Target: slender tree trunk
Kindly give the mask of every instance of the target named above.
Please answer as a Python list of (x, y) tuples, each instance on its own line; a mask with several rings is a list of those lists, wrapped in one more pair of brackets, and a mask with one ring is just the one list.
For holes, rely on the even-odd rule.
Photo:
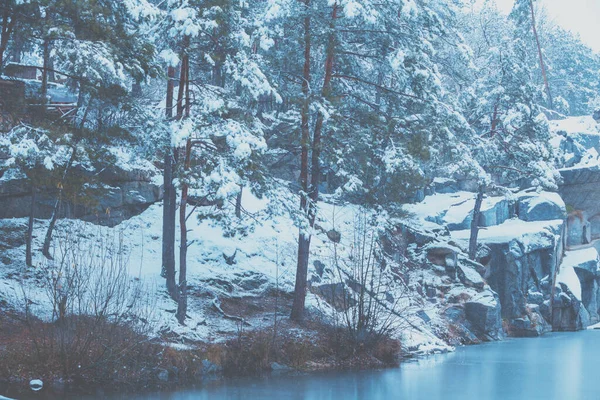
[(52, 214), (48, 228), (46, 234), (43, 246), (42, 253), (45, 257), (49, 259), (53, 259), (50, 253), (50, 246), (55, 225), (58, 218), (59, 209), (62, 199), (62, 191), (63, 190), (59, 189), (59, 193), (54, 205)]
[(243, 191), (244, 187), (240, 185), (240, 190), (236, 197), (235, 214), (238, 219), (241, 219), (242, 207), (242, 201)]
[(31, 196), (30, 215), (29, 213), (28, 227), (26, 241), (26, 265), (31, 267), (33, 265), (32, 258), (32, 243), (35, 213), (36, 192), (36, 188), (34, 186), (32, 189)]
[(183, 53), (181, 59), (181, 66), (179, 83), (178, 87), (177, 106), (177, 119), (182, 119), (183, 118), (186, 105), (185, 106), (186, 94), (186, 83), (185, 79), (188, 67), (189, 57), (186, 52), (189, 45), (189, 37), (185, 37), (183, 41)]
[[(311, 228), (314, 226), (317, 210), (317, 204), (319, 192), (319, 186), (321, 178), (320, 159), (320, 155), (322, 151), (322, 139), (325, 116), (323, 112), (318, 112), (313, 138), (311, 164), (311, 179), (309, 197), (310, 197), (309, 210), (309, 221)], [(322, 91), (322, 96), (324, 100), (329, 100), (331, 93), (331, 82), (333, 74), (333, 70), (336, 38), (335, 33), (335, 21), (337, 17), (338, 8), (337, 3), (333, 5), (332, 18), (330, 26), (330, 32), (328, 40), (327, 53), (325, 63), (325, 68), (324, 81)]]
[(58, 189), (59, 191), (53, 208), (53, 212), (51, 218), (49, 226), (47, 230), (42, 250), (42, 254), (49, 259), (53, 259), (50, 253), (50, 246), (55, 225), (58, 218), (59, 210), (60, 205), (62, 200), (62, 195), (67, 176), (70, 169), (76, 157), (76, 153), (77, 143), (75, 143), (69, 160), (65, 168), (61, 181), (59, 182)]
[(47, 105), (48, 83), (48, 72), (50, 60), (50, 39), (46, 37), (43, 44), (43, 67), (42, 72), (41, 95), (41, 111), (42, 115), (45, 115), (47, 110)]
[[(192, 138), (188, 137), (186, 141), (183, 170), (183, 174), (179, 215), (180, 223), (180, 257), (178, 305), (176, 317), (180, 324), (184, 324), (186, 318), (187, 308), (187, 250), (188, 246), (187, 235), (187, 204), (189, 187), (187, 181), (191, 164)], [(178, 115), (182, 118), (188, 118), (190, 113), (189, 76), (189, 57), (185, 51), (182, 60), (182, 64), (179, 95), (178, 100)], [(189, 43), (189, 39), (187, 39), (185, 49)]]
[[(307, 214), (308, 196), (308, 183), (309, 163), (308, 163), (310, 140), (309, 123), (310, 99), (310, 83), (311, 79), (310, 70), (311, 46), (311, 19), (309, 14), (310, 0), (305, 0), (306, 11), (307, 13), (304, 20), (304, 63), (303, 72), (302, 91), (304, 99), (301, 111), (301, 159), (300, 184), (301, 194), (300, 207), (301, 211)], [(291, 320), (301, 321), (304, 317), (305, 300), (307, 283), (307, 278), (308, 258), (310, 238), (306, 228), (300, 227), (297, 261), (297, 266), (294, 296), (291, 315)]]
[[(302, 189), (304, 192), (302, 198), (301, 209), (306, 211), (309, 227), (313, 227), (316, 220), (320, 178), (320, 156), (322, 149), (322, 135), (325, 117), (323, 112), (318, 113), (313, 136), (311, 160), (311, 171), (310, 186), (308, 186), (308, 111), (308, 105), (304, 105), (307, 110), (303, 110), (303, 138), (302, 163), (306, 162), (305, 169), (300, 171), (306, 175), (301, 178)], [(301, 230), (299, 237), (297, 272), (293, 306), (291, 319), (302, 320), (304, 316), (304, 311), (311, 237), (305, 230)], [(322, 92), (323, 99), (329, 99), (331, 92), (331, 79), (332, 81), (336, 38), (335, 33), (335, 21), (337, 17), (338, 7), (337, 3), (333, 5), (325, 64), (325, 71)], [(310, 33), (306, 34), (306, 29), (310, 30), (310, 19), (305, 25), (305, 69), (307, 68), (306, 63), (310, 64)], [(302, 84), (308, 85), (310, 77), (309, 69)], [(306, 131), (306, 149), (304, 148), (305, 138), (304, 128)], [(304, 125), (306, 115), (306, 129)], [(306, 55), (306, 47), (309, 51)]]
[[(182, 190), (179, 214), (180, 222), (180, 233), (181, 237), (180, 244), (180, 263), (179, 286), (179, 294), (178, 307), (176, 316), (180, 324), (184, 324), (186, 318), (187, 306), (187, 250), (188, 246), (187, 237), (187, 215), (188, 183), (182, 183)], [(186, 142), (184, 168), (184, 173), (188, 172), (190, 167), (192, 143), (190, 138)]]
[[(178, 293), (175, 278), (175, 233), (176, 225), (175, 221), (176, 217), (176, 191), (173, 183), (174, 161), (173, 149), (169, 139), (165, 152), (164, 165), (164, 172), (163, 223), (162, 250), (162, 276), (166, 278), (166, 285), (168, 293), (172, 299), (177, 300)], [(168, 77), (166, 101), (166, 119), (172, 119), (173, 115), (173, 103), (174, 89), (175, 67), (168, 67)]]
[(494, 137), (496, 134), (498, 119), (498, 108), (499, 106), (497, 102), (494, 106), (491, 123), (490, 137)]
[(469, 259), (474, 260), (476, 259), (479, 225), (479, 221), (481, 213), (481, 208), (485, 191), (485, 186), (480, 184), (478, 191), (475, 202), (473, 213), (473, 218), (471, 224), (469, 246)]
[(0, 72), (4, 71), (3, 70), (4, 64), (4, 55), (8, 46), (8, 43), (13, 31), (16, 20), (13, 15), (11, 19), (9, 7), (4, 10), (3, 15), (0, 40)]
[(541, 70), (546, 92), (548, 99), (548, 104), (550, 109), (553, 109), (553, 101), (548, 81), (545, 63), (544, 63), (542, 51), (536, 26), (535, 14), (533, 4), (533, 0), (529, 0), (530, 3), (531, 17), (533, 32), (535, 37), (538, 53), (540, 65)]

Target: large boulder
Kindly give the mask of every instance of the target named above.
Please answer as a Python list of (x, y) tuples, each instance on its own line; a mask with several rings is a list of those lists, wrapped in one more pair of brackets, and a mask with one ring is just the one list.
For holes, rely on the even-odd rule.
[(543, 285), (544, 279), (553, 275), (556, 264), (557, 241), (559, 243), (559, 233), (546, 230), (537, 233), (523, 235), (506, 242), (495, 243), (491, 242), (486, 245), (492, 250), (487, 272), (487, 281), (500, 297), (503, 316), (509, 320), (523, 317), (527, 312), (527, 297), (529, 292), (541, 292), (548, 291)]
[(539, 221), (562, 220), (566, 218), (566, 207), (564, 202), (558, 193), (541, 192), (543, 193), (529, 193), (523, 194), (519, 197), (517, 211), (519, 219), (526, 221)]
[(464, 306), (466, 319), (470, 322), (473, 332), (479, 337), (485, 337), (494, 340), (500, 339), (504, 336), (502, 324), (501, 311), (501, 306), (496, 294), (489, 289), (484, 291), (470, 300), (465, 302)]
[[(510, 201), (506, 198), (497, 196), (498, 197), (485, 197), (482, 203), (480, 213), (478, 225), (481, 227), (488, 227), (498, 225), (513, 217), (515, 213), (515, 205), (514, 201)], [(473, 217), (473, 211), (475, 203), (475, 194), (473, 194), (473, 198), (460, 202), (451, 206), (444, 214), (442, 221), (451, 231), (470, 229)]]
[(482, 277), (472, 265), (465, 262), (462, 259), (457, 265), (457, 276), (462, 283), (466, 286), (475, 288), (480, 290), (484, 289), (485, 283)]
[(590, 222), (585, 219), (581, 212), (574, 212), (569, 215), (567, 219), (566, 240), (568, 246), (577, 246), (590, 243), (592, 238), (592, 228)]
[(454, 346), (458, 345), (473, 344), (478, 344), (483, 341), (472, 331), (472, 327), (469, 321), (467, 320), (464, 306), (460, 305), (452, 305), (444, 310), (443, 316), (448, 322), (452, 333), (448, 338), (449, 344)]
[(346, 287), (343, 283), (328, 283), (330, 284), (314, 285), (310, 287), (310, 291), (315, 294), (339, 312), (343, 312), (356, 305), (356, 302)]

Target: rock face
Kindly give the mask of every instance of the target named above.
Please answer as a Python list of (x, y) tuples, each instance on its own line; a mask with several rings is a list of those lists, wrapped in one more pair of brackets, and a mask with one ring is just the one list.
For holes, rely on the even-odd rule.
[[(552, 193), (521, 192), (509, 200), (488, 199), (489, 208), (480, 221), (478, 262), (485, 266), (485, 271), (479, 271), (485, 281), (498, 296), (501, 307), (501, 317), (505, 320), (508, 333), (513, 336), (537, 336), (552, 329), (548, 322), (554, 322), (566, 327), (582, 326), (576, 320), (586, 320), (577, 309), (577, 300), (564, 306), (559, 319), (554, 320), (548, 315), (546, 319), (541, 310), (545, 301), (550, 302), (552, 281), (561, 261), (564, 245), (564, 221), (566, 217), (566, 206), (558, 194)], [(453, 232), (453, 237), (468, 245), (469, 230)], [(484, 221), (489, 222), (489, 226), (484, 226)]]
[(484, 292), (469, 300), (464, 305), (466, 320), (470, 323), (472, 331), (478, 336), (486, 336), (493, 340), (498, 340), (504, 336), (502, 324), (501, 307), (498, 296), (489, 289)]
[(502, 307), (502, 315), (508, 322), (509, 333), (518, 336), (530, 336), (541, 333), (538, 329), (540, 322), (533, 320), (528, 304), (540, 301), (539, 297), (550, 298), (550, 282), (558, 263), (557, 256), (562, 250), (560, 236), (563, 224), (558, 224), (540, 232), (522, 236), (502, 242), (489, 242), (485, 244), (491, 249), (491, 256), (487, 265), (486, 278), (491, 287), (498, 293)]
[[(556, 290), (552, 314), (548, 316), (552, 321), (553, 329), (559, 331), (575, 331), (584, 329), (591, 324), (589, 314), (579, 299), (578, 300), (564, 283), (560, 283)], [(550, 311), (548, 306), (548, 312)]]
[(496, 294), (488, 287), (480, 292), (462, 291), (454, 298), (462, 298), (467, 299), (463, 302), (457, 299), (457, 303), (446, 308), (444, 312), (444, 316), (451, 324), (455, 335), (459, 335), (461, 339), (458, 343), (468, 344), (471, 343), (478, 343), (483, 341), (500, 340), (505, 337), (502, 323), (501, 310), (501, 306)]
[[(73, 169), (73, 176), (87, 181), (92, 174), (96, 183), (90, 200), (74, 202), (65, 197), (59, 211), (59, 217), (77, 218), (104, 225), (113, 226), (143, 211), (149, 206), (162, 198), (162, 187), (157, 181), (158, 172), (154, 169), (125, 169), (114, 166), (103, 169), (100, 173), (86, 171), (81, 169)], [(3, 176), (0, 180), (0, 219), (29, 217), (31, 204), (31, 188), (28, 181), (25, 177), (16, 176), (9, 178)], [(57, 188), (47, 187), (40, 187), (37, 192), (34, 212), (36, 218), (50, 218), (52, 214), (58, 193)]]
[(546, 318), (542, 314), (539, 309), (539, 306), (535, 305), (529, 307), (525, 316), (513, 319), (508, 327), (509, 334), (514, 337), (536, 337), (553, 330), (552, 326), (548, 323)]
[[(567, 251), (561, 265), (560, 273), (557, 279), (561, 286), (557, 288), (557, 294), (555, 297), (555, 309), (558, 305), (562, 310), (561, 315), (570, 313), (574, 315), (578, 315), (582, 321), (589, 320), (589, 324), (594, 324), (600, 321), (599, 311), (600, 307), (600, 258), (597, 251), (594, 247), (589, 247), (576, 250)], [(562, 320), (559, 320), (561, 330), (572, 330), (577, 323), (566, 323)], [(580, 302), (587, 315), (578, 309)], [(572, 310), (563, 310), (570, 307)]]

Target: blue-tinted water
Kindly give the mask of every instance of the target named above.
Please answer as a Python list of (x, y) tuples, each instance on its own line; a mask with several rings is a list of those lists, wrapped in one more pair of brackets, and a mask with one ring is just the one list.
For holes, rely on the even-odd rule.
[(400, 368), (380, 371), (306, 374), (302, 375), (242, 379), (211, 384), (199, 389), (167, 393), (118, 396), (96, 396), (85, 400), (223, 400), (244, 400), (251, 399), (290, 400), (362, 399), (377, 400), (399, 399), (416, 400), (508, 400), (512, 399), (577, 400), (591, 400), (600, 399), (600, 331), (585, 331), (576, 333), (557, 333), (534, 339), (518, 339), (461, 348), (454, 353), (432, 356), (418, 361), (403, 363)]

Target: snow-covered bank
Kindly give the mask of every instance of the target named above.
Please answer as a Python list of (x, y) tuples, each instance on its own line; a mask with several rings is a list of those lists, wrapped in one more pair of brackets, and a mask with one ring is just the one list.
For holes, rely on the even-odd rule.
[[(155, 336), (168, 337), (172, 343), (186, 343), (190, 341), (219, 342), (236, 335), (239, 329), (239, 319), (230, 316), (243, 318), (248, 329), (262, 329), (272, 326), (276, 318), (287, 318), (288, 312), (282, 300), (278, 309), (261, 304), (261, 300), (278, 292), (287, 293), (293, 291), (298, 230), (288, 216), (270, 214), (264, 201), (245, 195), (243, 206), (253, 217), (245, 222), (247, 234), (229, 236), (222, 226), (199, 220), (193, 214), (189, 219), (188, 282), (190, 293), (188, 320), (185, 326), (178, 324), (173, 314), (176, 305), (168, 296), (164, 288), (164, 279), (160, 276), (161, 260), (162, 207), (160, 203), (150, 206), (147, 210), (115, 227), (99, 227), (90, 223), (72, 220), (59, 220), (55, 242), (59, 244), (69, 230), (80, 240), (91, 245), (106, 237), (119, 238), (126, 248), (130, 280), (150, 306), (145, 313)], [(444, 313), (450, 298), (460, 302), (471, 297), (476, 297), (483, 288), (469, 289), (457, 278), (442, 271), (427, 259), (428, 250), (411, 243), (407, 252), (396, 253), (399, 272), (404, 278), (400, 285), (386, 288), (386, 296), (404, 299), (401, 339), (406, 349), (418, 354), (451, 350), (453, 345), (478, 340), (475, 335), (468, 335), (468, 339), (447, 337), (449, 320)], [(312, 257), (309, 269), (311, 288), (307, 300), (308, 308), (318, 315), (330, 315), (333, 311), (322, 295), (322, 290), (340, 281), (332, 267), (333, 247), (345, 260), (353, 249), (357, 217), (363, 212), (358, 206), (324, 203), (320, 207), (318, 229), (314, 231)], [(36, 254), (33, 269), (24, 265), (24, 245), (6, 250), (0, 269), (0, 297), (18, 309), (26, 296), (35, 314), (48, 320), (52, 318), (53, 307), (40, 274), (47, 270), (39, 266), (48, 264), (40, 254)], [(34, 235), (34, 248), (40, 247), (48, 221), (36, 220)], [(26, 219), (3, 220), (3, 228), (21, 233), (26, 223)], [(238, 299), (251, 299), (256, 306), (252, 311), (238, 306)], [(452, 237), (439, 237), (434, 233), (428, 240), (441, 245)], [(339, 245), (332, 242), (327, 234), (333, 231), (340, 233)], [(473, 282), (473, 267), (461, 266)], [(421, 229), (420, 224), (406, 223), (411, 232)], [(288, 193), (289, 202), (295, 202), (295, 198)]]

